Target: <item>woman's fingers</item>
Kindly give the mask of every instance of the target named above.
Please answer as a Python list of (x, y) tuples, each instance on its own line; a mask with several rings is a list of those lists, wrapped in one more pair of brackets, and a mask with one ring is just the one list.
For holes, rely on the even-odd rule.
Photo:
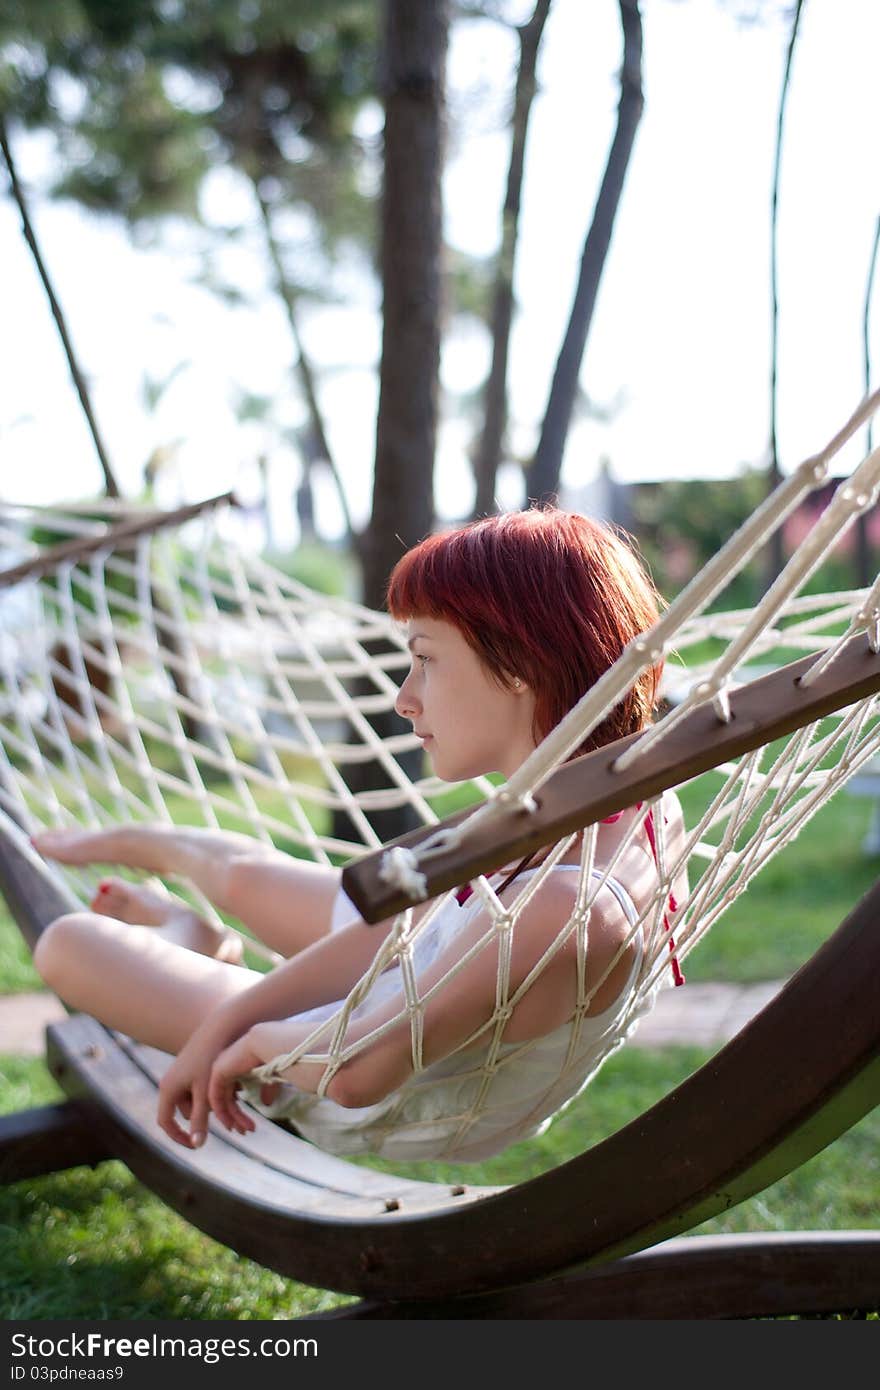
[(206, 1090), (202, 1087), (193, 1088), (189, 1110), (189, 1139), (192, 1147), (198, 1148), (203, 1145), (207, 1136), (209, 1108)]
[[(170, 1072), (159, 1083), (159, 1100), (157, 1118), (160, 1128), (174, 1141), (191, 1149), (201, 1147), (207, 1135), (208, 1105), (205, 1087), (193, 1084), (183, 1087)], [(184, 1129), (176, 1118), (178, 1113), (188, 1121), (188, 1129)]]
[(236, 1098), (239, 1082), (237, 1078), (228, 1077), (223, 1079), (217, 1078), (209, 1090), (209, 1097), (212, 1108), (218, 1119), (230, 1130), (242, 1134), (252, 1132), (255, 1128), (254, 1120), (241, 1108)]
[[(178, 1063), (173, 1064), (160, 1082), (157, 1118), (160, 1128), (175, 1142), (191, 1149), (197, 1149), (203, 1145), (207, 1137), (209, 1113), (213, 1110), (219, 1122), (231, 1131), (244, 1135), (255, 1130), (254, 1120), (239, 1104), (236, 1097), (242, 1075), (250, 1071), (259, 1061), (251, 1046), (241, 1039), (217, 1056), (207, 1080), (193, 1078), (189, 1068), (179, 1070)], [(184, 1129), (177, 1116), (188, 1121), (188, 1127)]]
[(190, 1134), (179, 1125), (175, 1117), (178, 1107), (179, 1095), (169, 1088), (164, 1088), (160, 1082), (159, 1091), (159, 1101), (157, 1119), (160, 1128), (174, 1141), (186, 1147), (193, 1147)]
[(213, 1065), (208, 1086), (208, 1103), (218, 1119), (226, 1128), (241, 1134), (252, 1132), (255, 1128), (254, 1120), (237, 1104), (236, 1095), (243, 1070), (240, 1047), (234, 1045), (220, 1054)]

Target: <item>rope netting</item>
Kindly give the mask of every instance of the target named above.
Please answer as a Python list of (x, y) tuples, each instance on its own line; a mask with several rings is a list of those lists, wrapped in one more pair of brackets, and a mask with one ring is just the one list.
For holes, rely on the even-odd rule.
[[(370, 813), (406, 806), (421, 825), (433, 827), (451, 807), (449, 784), (407, 770), (421, 745), (411, 732), (377, 733), (376, 721), (389, 713), (410, 660), (403, 631), (389, 618), (349, 600), (317, 594), (233, 542), (221, 507), (199, 511), (179, 525), (148, 527), (121, 542), (113, 535), (117, 512), (90, 503), (87, 508), (0, 506), (0, 545), (8, 565), (0, 580), (0, 809), (27, 834), (46, 826), (99, 826), (131, 820), (235, 829), (297, 855), (336, 865), (381, 847)], [(458, 1108), (443, 1140), (444, 1152), (460, 1153), (496, 1104), (501, 1109), (526, 1054), (543, 1040), (505, 1043), (505, 1029), (516, 1006), (560, 950), (574, 955), (578, 994), (557, 1067), (535, 1107), (536, 1122), (555, 1112), (582, 1087), (700, 940), (761, 869), (880, 748), (877, 700), (873, 695), (702, 774), (685, 795), (686, 824), (673, 835), (666, 793), (631, 815), (610, 859), (596, 853), (603, 827), (596, 823), (556, 844), (500, 898), (493, 873), (472, 880), (471, 932), (431, 975), (419, 953), (449, 914), (450, 892), (399, 914), (381, 938), (371, 967), (343, 1001), (322, 1013), (299, 1048), (255, 1073), (260, 1080), (276, 1079), (301, 1056), (325, 1061), (323, 1091), (346, 1061), (405, 1020), (411, 1038), (413, 1078), (423, 1092), (448, 1085), (449, 1069), (424, 1066), (424, 1019), (432, 1002), (487, 949), (497, 956), (495, 1006), (457, 1049)], [(880, 479), (880, 449), (853, 468), (771, 589), (753, 609), (723, 610), (722, 592), (805, 497), (827, 478), (830, 461), (880, 405), (880, 391), (868, 397), (827, 447), (790, 475), (667, 609), (656, 626), (633, 643), (503, 787), (483, 778), (451, 791), (472, 813), (426, 837), (417, 849), (386, 854), (382, 873), (418, 900), (427, 865), (513, 803), (528, 814), (545, 782), (604, 718), (644, 669), (666, 656), (664, 714), (617, 759), (622, 771), (654, 748), (694, 709), (711, 704), (720, 725), (729, 719), (732, 690), (805, 653), (817, 657), (803, 684), (825, 672), (855, 635), (876, 653), (880, 647), (880, 586), (826, 594), (804, 593), (805, 586), (854, 519), (873, 505)], [(627, 935), (599, 978), (587, 968), (591, 911), (617, 888), (615, 872), (649, 823), (657, 882), (631, 915)], [(517, 925), (561, 861), (578, 863), (571, 915), (517, 979), (510, 972)], [(635, 941), (642, 944), (637, 973), (599, 1055), (581, 1044), (597, 993)], [(389, 1136), (407, 1127), (410, 1088), (404, 1085), (375, 1122)], [(98, 869), (53, 866), (84, 903), (95, 893)], [(173, 885), (210, 916), (214, 911), (190, 883)], [(373, 764), (369, 790), (357, 790), (359, 764)], [(69, 553), (74, 538), (86, 542), (85, 553)]]
[[(370, 720), (390, 712), (410, 658), (402, 634), (389, 617), (346, 600), (320, 595), (230, 541), (218, 514), (204, 512), (180, 527), (146, 531), (121, 550), (110, 540), (84, 557), (71, 556), (0, 591), (0, 806), (24, 828), (146, 820), (238, 830), (321, 863), (344, 863), (353, 853), (381, 845), (368, 813), (409, 806), (418, 824), (437, 822), (432, 800), (448, 789), (429, 775), (410, 780), (401, 758), (421, 746), (409, 730), (382, 738)], [(90, 503), (87, 517), (73, 510), (0, 506), (0, 546), (19, 572), (40, 550), (29, 536), (50, 534), (54, 543), (101, 540), (120, 510)], [(352, 791), (345, 775), (367, 761), (379, 771), (369, 791)], [(95, 890), (93, 872), (64, 869), (81, 898)], [(480, 778), (473, 785), (474, 798), (490, 793), (491, 783)]]

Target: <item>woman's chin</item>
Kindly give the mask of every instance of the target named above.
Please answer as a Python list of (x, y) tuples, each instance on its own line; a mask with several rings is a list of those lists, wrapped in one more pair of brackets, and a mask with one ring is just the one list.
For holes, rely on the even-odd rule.
[(442, 760), (436, 761), (430, 757), (429, 762), (432, 773), (439, 780), (452, 784), (466, 782), (487, 774), (487, 770), (480, 766), (476, 767), (464, 766), (455, 767), (443, 764)]
[(439, 780), (446, 782), (453, 783), (461, 780), (461, 776), (456, 769), (447, 767), (442, 758), (438, 759), (428, 753), (428, 766), (431, 774)]

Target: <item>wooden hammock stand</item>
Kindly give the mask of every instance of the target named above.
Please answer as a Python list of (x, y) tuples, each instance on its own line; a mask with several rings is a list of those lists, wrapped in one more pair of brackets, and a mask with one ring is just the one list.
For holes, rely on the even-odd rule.
[[(0, 1181), (13, 1182), (114, 1157), (194, 1226), (268, 1268), (311, 1285), (361, 1297), (324, 1318), (716, 1318), (840, 1311), (880, 1306), (880, 1231), (814, 1232), (716, 1237), (683, 1234), (781, 1178), (848, 1129), (880, 1101), (880, 883), (762, 1012), (699, 1070), (652, 1108), (601, 1143), (543, 1175), (506, 1189), (413, 1181), (378, 1173), (324, 1153), (264, 1119), (245, 1141), (214, 1125), (204, 1149), (192, 1153), (169, 1140), (155, 1125), (157, 1080), (168, 1060), (77, 1014), (47, 1030), (47, 1061), (68, 1100), (0, 1119)], [(610, 772), (625, 740), (565, 764), (541, 789), (537, 813), (517, 812), (453, 853), (429, 861), (430, 895), (653, 794), (880, 690), (880, 656), (855, 637), (817, 681), (803, 688), (797, 680), (811, 656), (740, 688), (731, 695), (732, 720), (721, 726), (710, 706), (700, 706), (626, 774)], [(35, 854), (11, 821), (0, 819), (0, 890), (31, 948), (50, 920), (79, 906)], [(379, 920), (404, 903), (377, 877), (378, 854), (370, 853), (346, 868), (342, 882), (367, 920)], [(406, 836), (396, 843), (412, 845), (437, 827)]]

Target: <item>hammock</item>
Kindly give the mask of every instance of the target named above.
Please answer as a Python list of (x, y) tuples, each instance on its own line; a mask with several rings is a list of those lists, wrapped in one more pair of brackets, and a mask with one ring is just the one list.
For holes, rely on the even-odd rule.
[[(508, 856), (560, 840), (640, 800), (648, 806), (672, 786), (692, 793), (686, 849), (692, 889), (670, 918), (664, 894), (675, 874), (661, 833), (656, 837), (660, 876), (642, 986), (670, 977), (669, 934), (680, 964), (754, 874), (877, 749), (876, 693), (880, 685), (878, 588), (826, 595), (804, 594), (809, 575), (877, 488), (877, 453), (858, 466), (757, 611), (712, 611), (728, 582), (827, 472), (830, 460), (880, 404), (875, 392), (824, 450), (790, 477), (673, 605), (504, 788), (482, 781), (457, 791), (477, 807), (444, 819), (449, 788), (406, 772), (414, 752), (411, 735), (374, 732), (408, 660), (393, 624), (351, 602), (314, 595), (232, 543), (223, 498), (167, 516), (125, 507), (0, 508), (0, 544), (9, 562), (0, 580), (0, 879), (8, 905), (31, 945), (45, 924), (95, 892), (94, 873), (45, 863), (31, 852), (24, 833), (45, 825), (102, 824), (123, 818), (232, 827), (324, 862), (346, 862), (342, 881), (368, 921), (399, 911), (390, 940), (406, 959), (413, 895), (443, 893), (467, 880), (492, 905), (483, 873)], [(9, 1182), (115, 1156), (200, 1229), (288, 1277), (377, 1300), (341, 1310), (346, 1317), (719, 1317), (877, 1306), (877, 1237), (861, 1232), (675, 1238), (791, 1171), (867, 1113), (880, 1099), (878, 892), (876, 888), (757, 1018), (703, 1067), (632, 1124), (554, 1170), (506, 1190), (419, 1182), (345, 1163), (259, 1119), (247, 1143), (215, 1127), (204, 1149), (189, 1153), (157, 1131), (155, 1085), (169, 1059), (77, 1016), (48, 1030), (48, 1064), (70, 1099), (0, 1120), (0, 1175)], [(561, 765), (635, 671), (666, 647), (668, 711), (655, 730)], [(423, 827), (382, 848), (370, 816), (404, 807)], [(351, 790), (365, 761), (383, 770), (367, 793)], [(328, 1071), (343, 1057), (344, 1029), (323, 1045)], [(827, 1018), (836, 1019), (834, 1048), (827, 1047)], [(416, 1047), (419, 1000), (411, 999)], [(178, 885), (207, 913), (190, 885)], [(518, 902), (496, 918), (511, 922)]]
[[(597, 991), (639, 932), (646, 946), (613, 1046), (625, 1036), (661, 986), (678, 980), (687, 956), (765, 864), (880, 747), (876, 663), (861, 658), (880, 649), (880, 587), (818, 596), (802, 591), (851, 520), (871, 505), (880, 481), (880, 450), (870, 454), (841, 486), (805, 541), (755, 610), (707, 612), (735, 576), (805, 496), (826, 478), (830, 461), (880, 403), (875, 392), (823, 451), (792, 474), (673, 603), (652, 631), (637, 639), (502, 788), (483, 778), (456, 790), (474, 809), (438, 827), (449, 786), (405, 770), (420, 744), (410, 732), (377, 733), (409, 661), (403, 635), (389, 618), (348, 600), (316, 594), (230, 541), (223, 525), (229, 496), (167, 516), (112, 507), (0, 508), (0, 545), (16, 562), (0, 575), (0, 809), (26, 833), (43, 826), (142, 820), (232, 828), (323, 863), (347, 863), (342, 882), (367, 922), (398, 914), (365, 976), (299, 1048), (258, 1070), (258, 1080), (275, 1080), (300, 1056), (325, 1061), (323, 1091), (340, 1067), (377, 1033), (350, 1044), (347, 1025), (390, 965), (400, 966), (401, 1012), (378, 1031), (408, 1018), (415, 1078), (423, 1072), (422, 1023), (430, 995), (421, 996), (412, 954), (453, 891), (467, 880), (489, 917), (487, 931), (436, 988), (500, 938), (495, 1011), (463, 1048), (480, 1047), (446, 1152), (455, 1158), (504, 1094), (504, 1070), (537, 1043), (506, 1048), (503, 1033), (511, 1011), (560, 948), (576, 941), (579, 987), (570, 1046), (538, 1119), (558, 1111), (590, 1078), (579, 1070), (577, 1036)], [(510, 982), (510, 942), (517, 922), (584, 824), (577, 763), (564, 763), (646, 668), (665, 654), (668, 712), (652, 728), (618, 746), (593, 793), (592, 821), (583, 837), (576, 907), (556, 940), (516, 988)], [(650, 818), (658, 886), (600, 979), (585, 985), (590, 911), (642, 821), (635, 818), (615, 860), (599, 873), (594, 867), (598, 822), (638, 802)], [(700, 777), (702, 806), (676, 853), (667, 840), (662, 791)], [(505, 905), (481, 870), (547, 843), (554, 848)], [(370, 815), (402, 807), (424, 828), (384, 850)], [(697, 767), (675, 743), (697, 717), (718, 728)], [(95, 892), (98, 870), (52, 867), (82, 903)], [(380, 1152), (405, 1123), (404, 1098), (386, 1110), (371, 1139)], [(795, 677), (798, 697), (781, 720), (773, 713)], [(381, 772), (367, 791), (353, 789), (365, 762)], [(186, 882), (173, 885), (211, 917), (214, 909)], [(434, 898), (416, 924), (409, 906)], [(674, 893), (685, 869), (691, 885), (683, 899)], [(670, 777), (669, 758), (681, 760), (680, 776)], [(799, 656), (794, 675), (776, 669)], [(252, 957), (262, 949), (244, 934)]]

